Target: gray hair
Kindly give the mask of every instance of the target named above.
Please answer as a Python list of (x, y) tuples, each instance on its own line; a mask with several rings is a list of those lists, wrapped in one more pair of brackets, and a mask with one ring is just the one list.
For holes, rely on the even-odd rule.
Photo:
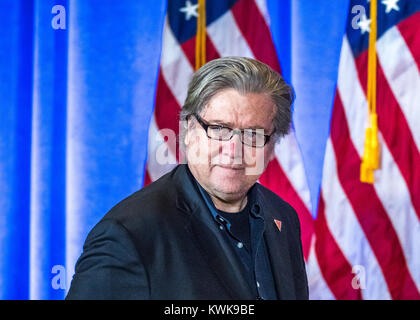
[(234, 89), (241, 93), (255, 93), (268, 94), (277, 108), (273, 121), (275, 132), (275, 139), (285, 135), (290, 131), (292, 112), (292, 104), (294, 100), (294, 94), (293, 90), (284, 80), (280, 74), (262, 62), (253, 59), (242, 57), (225, 57), (212, 60), (201, 67), (193, 76), (189, 84), (188, 93), (180, 114), (180, 121), (186, 121), (190, 115), (200, 114), (203, 109), (216, 94), (225, 89)]

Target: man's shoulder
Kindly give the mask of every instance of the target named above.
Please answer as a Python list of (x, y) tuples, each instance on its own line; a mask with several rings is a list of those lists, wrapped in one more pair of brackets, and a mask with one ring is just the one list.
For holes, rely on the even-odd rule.
[(104, 219), (114, 219), (125, 224), (130, 223), (135, 220), (156, 217), (161, 213), (166, 213), (176, 206), (176, 192), (177, 188), (172, 176), (173, 172), (169, 172), (150, 184), (135, 192), (119, 202), (104, 216)]
[(288, 211), (295, 212), (295, 210), (288, 202), (283, 199), (278, 195), (266, 187), (258, 183), (258, 187), (259, 197), (262, 201), (265, 206)]

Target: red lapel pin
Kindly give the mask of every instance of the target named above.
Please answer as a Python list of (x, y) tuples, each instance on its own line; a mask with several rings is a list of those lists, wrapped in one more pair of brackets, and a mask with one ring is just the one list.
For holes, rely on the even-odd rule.
[(279, 231), (281, 232), (282, 225), (282, 221), (275, 219), (274, 220), (274, 221)]

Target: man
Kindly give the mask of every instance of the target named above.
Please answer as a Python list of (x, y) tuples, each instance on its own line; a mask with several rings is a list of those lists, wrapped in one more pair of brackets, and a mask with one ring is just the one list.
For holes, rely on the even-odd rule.
[(190, 83), (187, 97), (180, 116), (183, 126), (179, 140), (184, 145), (186, 162), (148, 186), (130, 196), (112, 208), (87, 236), (83, 252), (76, 265), (76, 271), (67, 298), (72, 299), (308, 299), (308, 288), (300, 236), (300, 226), (297, 215), (293, 208), (276, 195), (256, 182), (272, 157), (275, 141), (288, 132), (291, 120), (292, 91), (279, 74), (263, 63), (248, 58), (228, 57), (211, 61), (196, 72)]

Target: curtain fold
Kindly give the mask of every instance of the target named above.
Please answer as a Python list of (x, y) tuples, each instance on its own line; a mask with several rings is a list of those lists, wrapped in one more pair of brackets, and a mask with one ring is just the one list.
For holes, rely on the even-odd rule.
[(1, 207), (0, 224), (1, 233), (0, 238), (0, 271), (2, 275), (0, 278), (1, 298), (27, 298), (29, 294), (29, 254), (23, 254), (29, 252), (30, 190), (30, 176), (31, 126), (32, 76), (33, 38), (31, 33), (33, 22), (33, 15), (28, 13), (33, 13), (33, 4), (29, 1), (11, 2), (2, 3), (0, 11), (0, 36), (2, 47), (0, 51), (1, 71), (0, 102), (2, 106), (0, 118), (0, 166), (0, 203)]
[[(63, 299), (74, 272), (74, 266), (88, 232), (112, 206), (141, 187), (146, 156), (148, 125), (151, 117), (159, 59), (160, 40), (165, 10), (164, 2), (149, 3), (129, 1), (1, 0), (0, 5), (0, 96), (1, 100), (0, 131), (0, 299)], [(61, 10), (52, 10), (57, 4)]]

